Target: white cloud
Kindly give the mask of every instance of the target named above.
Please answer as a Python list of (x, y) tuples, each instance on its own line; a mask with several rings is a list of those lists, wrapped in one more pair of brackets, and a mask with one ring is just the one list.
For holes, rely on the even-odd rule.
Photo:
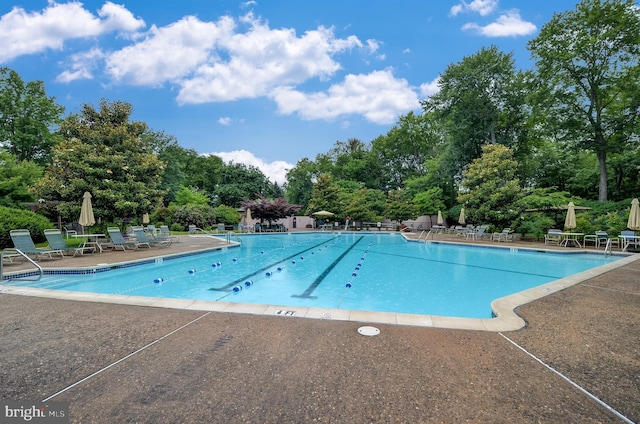
[(295, 167), (295, 165), (282, 161), (266, 162), (262, 159), (258, 158), (252, 153), (246, 150), (234, 150), (236, 151), (224, 152), (213, 152), (204, 155), (214, 155), (220, 157), (224, 162), (229, 163), (233, 162), (256, 167), (262, 171), (268, 179), (281, 185), (286, 182), (286, 175), (287, 171)]
[(48, 50), (61, 50), (66, 40), (99, 36), (104, 33), (115, 31), (133, 31), (145, 26), (144, 21), (134, 18), (132, 14), (121, 6), (108, 2), (99, 11), (100, 19), (82, 7), (82, 3), (76, 2), (61, 4), (52, 2), (41, 12), (28, 13), (23, 8), (15, 7), (8, 13), (0, 17), (0, 63), (11, 60), (22, 55), (31, 54)]
[(455, 16), (461, 13), (466, 12), (472, 12), (480, 14), (481, 16), (485, 16), (491, 13), (497, 8), (498, 4), (498, 0), (474, 0), (469, 3), (463, 1), (459, 4), (453, 6), (450, 10), (450, 15)]
[(209, 62), (198, 67), (193, 76), (180, 82), (182, 87), (178, 96), (178, 102), (182, 104), (193, 104), (234, 100), (244, 98), (253, 98), (267, 95), (273, 88), (285, 85), (302, 83), (312, 78), (326, 79), (341, 68), (339, 63), (333, 59), (332, 55), (354, 48), (362, 48), (363, 44), (354, 36), (343, 39), (335, 38), (332, 29), (321, 27), (298, 37), (293, 29), (271, 29), (249, 15), (242, 20), (252, 27), (245, 33), (236, 33), (221, 42), (225, 60), (213, 56)]
[[(0, 18), (0, 43), (12, 47), (0, 50), (0, 60), (50, 48), (62, 49), (65, 39), (100, 35), (107, 31), (128, 31), (130, 36), (121, 38), (127, 45), (117, 50), (107, 51), (98, 47), (68, 56), (65, 65), (66, 69), (58, 75), (58, 82), (68, 83), (76, 80), (97, 78), (101, 70), (116, 84), (156, 87), (170, 84), (178, 88), (177, 103), (182, 104), (198, 104), (264, 97), (275, 99), (280, 114), (296, 113), (305, 119), (332, 119), (360, 114), (369, 121), (380, 124), (391, 124), (399, 115), (416, 108), (419, 103), (415, 92), (404, 79), (397, 79), (387, 70), (358, 75), (347, 75), (342, 82), (328, 86), (328, 90), (305, 94), (297, 88), (313, 79), (324, 83), (342, 69), (335, 56), (357, 48), (364, 55), (377, 55), (377, 59), (384, 60), (386, 55), (379, 53), (380, 43), (372, 38), (362, 42), (356, 36), (336, 37), (333, 28), (319, 27), (299, 35), (291, 28), (273, 29), (251, 12), (237, 19), (225, 15), (215, 22), (203, 21), (191, 15), (163, 27), (151, 26), (146, 32), (135, 32), (145, 25), (122, 6), (107, 1), (95, 16), (77, 2), (60, 5), (52, 1), (42, 13), (28, 13), (18, 7)], [(232, 121), (220, 121), (224, 126)]]
[(88, 51), (75, 54), (70, 56), (71, 64), (71, 70), (67, 70), (58, 75), (56, 79), (57, 82), (68, 83), (76, 80), (87, 79), (93, 79), (93, 71), (99, 66), (99, 62), (105, 57), (101, 50), (95, 48)]
[(537, 28), (534, 24), (522, 20), (518, 10), (511, 10), (500, 16), (496, 21), (485, 26), (481, 26), (476, 23), (467, 23), (461, 29), (475, 32), (487, 37), (499, 37), (522, 36), (529, 35), (535, 32)]
[(203, 22), (192, 16), (187, 16), (172, 24), (161, 28), (153, 26), (146, 35), (145, 39), (140, 42), (124, 48), (109, 55), (106, 62), (106, 71), (114, 80), (134, 85), (158, 86), (168, 81), (176, 81), (191, 74), (195, 68), (211, 59), (211, 51), (216, 45), (232, 35), (235, 24), (231, 18), (225, 17), (216, 22)]
[(224, 126), (228, 126), (231, 125), (232, 121), (233, 120), (229, 117), (221, 117), (218, 119), (218, 123)]
[(107, 1), (104, 5), (98, 12), (98, 16), (103, 17), (102, 27), (104, 32), (115, 31), (133, 32), (145, 26), (143, 19), (137, 19), (123, 6)]
[(423, 98), (426, 98), (438, 93), (440, 90), (439, 84), (440, 80), (440, 77), (436, 78), (430, 82), (420, 85), (420, 93)]
[(327, 92), (305, 93), (296, 90), (290, 87), (281, 87), (274, 90), (271, 95), (278, 105), (279, 112), (283, 114), (296, 113), (304, 119), (310, 120), (315, 119), (331, 120), (345, 115), (356, 114), (361, 114), (369, 121), (381, 125), (393, 123), (399, 115), (406, 113), (419, 107), (419, 102), (417, 96), (406, 80), (395, 78), (390, 70), (372, 72), (371, 74), (347, 75), (341, 84), (332, 85)]

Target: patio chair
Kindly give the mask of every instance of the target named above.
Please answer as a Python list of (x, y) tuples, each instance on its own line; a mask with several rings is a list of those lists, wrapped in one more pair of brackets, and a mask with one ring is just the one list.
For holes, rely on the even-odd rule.
[(20, 264), (24, 261), (24, 257), (18, 253), (17, 254), (16, 249), (7, 248), (9, 249), (6, 249), (2, 250), (2, 264), (5, 265), (16, 264)]
[(466, 235), (466, 237), (467, 241), (470, 237), (472, 240), (476, 240), (484, 237), (485, 232), (488, 227), (488, 225), (482, 225), (471, 231), (469, 231)]
[(200, 228), (195, 225), (189, 225), (188, 228), (189, 234), (194, 235), (200, 233), (209, 235), (213, 233), (211, 233), (205, 230)]
[(70, 237), (68, 236), (75, 236), (77, 235), (77, 231), (73, 229), (70, 229), (65, 226), (63, 228), (65, 232), (65, 237), (68, 238)]
[(15, 247), (15, 248), (28, 255), (33, 255), (36, 260), (38, 260), (47, 257), (50, 259), (56, 259), (53, 255), (56, 255), (57, 259), (64, 258), (63, 251), (56, 249), (42, 249), (36, 247), (31, 237), (29, 230), (25, 229), (10, 230), (10, 235)]
[(137, 241), (137, 245), (140, 246), (142, 245), (150, 248), (152, 245), (162, 247), (167, 247), (171, 245), (171, 240), (167, 239), (161, 239), (153, 238), (148, 236), (143, 229), (139, 228), (134, 228), (134, 234)]
[(86, 252), (95, 252), (95, 247), (92, 247), (84, 245), (80, 247), (71, 247), (67, 245), (64, 239), (60, 230), (56, 229), (47, 229), (43, 232), (49, 244), (49, 247), (54, 250), (59, 250), (65, 253), (72, 253), (71, 257), (75, 257), (78, 254), (82, 255)]
[(137, 242), (129, 241), (125, 240), (123, 236), (118, 227), (108, 227), (107, 231), (111, 240), (108, 246), (111, 246), (115, 251), (120, 249), (124, 251), (128, 249), (134, 250), (138, 248)]
[(506, 228), (501, 231), (503, 232), (497, 233), (498, 232), (493, 233), (492, 240), (495, 241), (501, 242), (502, 241), (508, 242), (513, 241), (513, 237), (511, 228)]
[(556, 229), (549, 229), (547, 234), (545, 236), (545, 244), (554, 244), (559, 245), (562, 239), (562, 230)]
[(180, 238), (176, 235), (171, 235), (169, 228), (167, 225), (161, 225), (160, 230), (159, 236), (170, 240), (173, 242), (178, 242)]
[(583, 240), (583, 244), (586, 248), (587, 243), (593, 243), (597, 250), (600, 246), (602, 244), (606, 245), (607, 241), (611, 238), (611, 246), (616, 245), (620, 248), (620, 239), (616, 237), (610, 238), (606, 231), (596, 231), (595, 234), (589, 235), (585, 235)]

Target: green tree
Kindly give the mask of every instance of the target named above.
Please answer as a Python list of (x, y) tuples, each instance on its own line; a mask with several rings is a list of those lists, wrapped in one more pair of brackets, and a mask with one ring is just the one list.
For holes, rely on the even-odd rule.
[(344, 206), (345, 214), (349, 216), (353, 222), (359, 221), (360, 222), (370, 222), (377, 221), (379, 217), (374, 210), (370, 207), (367, 193), (369, 190), (365, 188), (361, 188), (354, 193), (351, 197), (348, 204)]
[(237, 224), (241, 218), (240, 214), (237, 209), (229, 206), (224, 205), (220, 205), (215, 208), (215, 214), (217, 222), (222, 223), (229, 225)]
[(0, 68), (0, 143), (7, 146), (10, 153), (16, 156), (18, 161), (28, 160), (43, 165), (48, 163), (52, 148), (59, 139), (55, 131), (62, 118), (60, 118), (65, 109), (55, 102), (55, 97), (47, 97), (43, 81), (35, 81), (24, 83), (18, 73), (7, 68)]
[(518, 163), (514, 160), (512, 150), (502, 145), (487, 145), (482, 148), (483, 153), (481, 157), (476, 159), (470, 164), (465, 172), (461, 183), (462, 191), (458, 198), (459, 202), (465, 207), (465, 212), (469, 222), (492, 224), (501, 227), (509, 227), (520, 216), (521, 210), (516, 206), (523, 193), (516, 175)]
[(380, 172), (378, 164), (371, 152), (370, 147), (358, 139), (352, 138), (345, 142), (337, 141), (327, 155), (332, 162), (331, 173), (334, 180), (348, 180), (360, 183), (365, 187), (370, 188), (378, 188)]
[(312, 196), (307, 208), (307, 215), (321, 210), (325, 210), (336, 213), (341, 209), (340, 198), (340, 191), (329, 174), (321, 174), (318, 178), (312, 189)]
[(426, 164), (429, 159), (436, 155), (442, 144), (443, 137), (438, 127), (436, 120), (430, 114), (418, 115), (412, 112), (399, 118), (398, 123), (386, 134), (378, 137), (372, 141), (372, 153), (379, 165), (375, 172), (380, 172), (378, 188), (389, 191), (401, 188), (407, 179), (423, 176), (427, 172)]
[(445, 208), (442, 189), (438, 187), (434, 187), (414, 195), (413, 202), (417, 211), (421, 215), (437, 215), (438, 211), (443, 211)]
[(147, 130), (146, 124), (129, 120), (133, 109), (129, 103), (102, 100), (98, 111), (89, 105), (84, 105), (81, 112), (67, 117), (60, 128), (64, 139), (54, 147), (53, 162), (46, 170), (43, 178), (35, 187), (37, 195), (49, 201), (59, 201), (58, 210), (65, 219), (78, 219), (83, 192), (91, 192), (95, 217), (111, 223), (120, 218), (135, 218), (162, 205), (163, 192), (159, 188), (163, 166), (154, 153), (148, 139), (142, 136)]
[(298, 161), (295, 167), (287, 171), (286, 176), (287, 181), (286, 186), (286, 197), (289, 202), (296, 204), (301, 204), (302, 210), (306, 210), (310, 200), (314, 183), (313, 183), (316, 173), (316, 168), (314, 163), (307, 158)]
[(185, 178), (182, 184), (194, 187), (202, 190), (213, 199), (218, 188), (222, 182), (222, 177), (223, 171), (226, 165), (220, 157), (213, 155), (199, 155), (194, 151), (188, 151), (184, 158), (188, 160), (185, 165)]
[(402, 189), (390, 191), (388, 194), (383, 212), (383, 216), (387, 217), (392, 220), (399, 221), (403, 221), (415, 217), (417, 213), (414, 204), (410, 200), (406, 189)]
[(193, 187), (189, 187), (181, 186), (179, 191), (176, 194), (175, 204), (182, 206), (190, 204), (197, 205), (206, 205), (210, 203), (211, 199), (204, 193)]
[(24, 161), (18, 162), (13, 154), (0, 150), (0, 205), (11, 207), (22, 207), (21, 203), (34, 201), (33, 195), (30, 191), (31, 186), (42, 177), (43, 169), (34, 163), (29, 161)]
[(234, 207), (239, 207), (243, 201), (254, 198), (258, 194), (268, 197), (272, 197), (279, 192), (274, 184), (270, 182), (266, 176), (256, 167), (242, 164), (230, 163), (223, 166), (221, 172), (220, 182), (213, 193), (218, 203)]
[(558, 139), (595, 153), (598, 159), (599, 185), (598, 200), (607, 201), (608, 191), (607, 154), (621, 151), (627, 143), (637, 144), (638, 115), (640, 111), (640, 12), (634, 0), (582, 0), (574, 10), (557, 14), (541, 28), (540, 34), (527, 45), (537, 66), (539, 88), (536, 105), (544, 111), (538, 115), (544, 118), (541, 122)]
[(190, 184), (187, 181), (187, 171), (189, 164), (194, 162), (198, 156), (195, 150), (182, 148), (178, 143), (177, 139), (160, 131), (160, 132), (148, 130), (142, 137), (146, 138), (152, 147), (152, 151), (164, 165), (161, 182), (159, 188), (166, 192), (163, 204), (167, 205), (174, 201), (179, 190), (184, 186)]
[(441, 121), (447, 136), (447, 148), (451, 152), (446, 156), (453, 162), (450, 167), (457, 175), (474, 159), (480, 157), (482, 147), (486, 144), (501, 144), (513, 148), (518, 157), (526, 155), (527, 148), (526, 78), (523, 74), (516, 72), (513, 55), (500, 52), (497, 47), (493, 46), (465, 58), (460, 62), (449, 66), (441, 76), (439, 84), (440, 91), (421, 103), (425, 112), (432, 113), (434, 118)]

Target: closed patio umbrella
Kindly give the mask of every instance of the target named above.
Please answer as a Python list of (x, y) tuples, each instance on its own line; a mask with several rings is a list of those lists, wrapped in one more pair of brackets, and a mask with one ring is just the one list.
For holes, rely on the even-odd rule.
[(246, 211), (245, 221), (245, 225), (250, 225), (251, 219), (252, 219), (251, 215), (251, 211), (252, 210), (248, 209)]
[(437, 222), (438, 225), (442, 225), (444, 222), (441, 212), (442, 211), (438, 211)]
[(91, 226), (95, 224), (95, 220), (92, 208), (91, 195), (89, 192), (85, 192), (83, 196), (83, 200), (79, 219), (79, 223), (82, 227), (84, 233), (84, 227)]
[(576, 228), (575, 206), (573, 202), (570, 202), (568, 206), (567, 213), (565, 220), (564, 228), (567, 229), (572, 229)]
[(459, 218), (458, 220), (459, 224), (463, 225), (466, 224), (465, 217), (465, 211), (463, 207), (460, 212)]
[(150, 220), (149, 214), (148, 213), (144, 213), (142, 219), (143, 224), (149, 224)]
[(627, 228), (634, 230), (640, 230), (640, 206), (638, 198), (633, 198), (632, 204), (627, 224)]

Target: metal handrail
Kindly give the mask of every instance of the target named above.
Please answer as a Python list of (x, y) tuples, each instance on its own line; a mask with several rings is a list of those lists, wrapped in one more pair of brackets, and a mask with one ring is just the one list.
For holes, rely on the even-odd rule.
[[(424, 240), (426, 242), (431, 234), (432, 234), (432, 231), (430, 230), (429, 229)], [(422, 237), (422, 236), (426, 231), (427, 230), (423, 230), (420, 234), (418, 238), (418, 241), (421, 241)]]
[[(25, 253), (17, 249), (11, 249), (26, 259), (38, 269), (39, 273), (37, 279), (33, 280), (25, 278), (25, 280), (30, 281), (39, 281), (43, 275), (43, 271), (42, 267), (33, 260)], [(0, 285), (3, 280), (3, 266), (5, 251), (3, 250), (0, 254)], [(18, 280), (17, 278), (14, 280)]]
[[(609, 238), (608, 237), (604, 252), (605, 256), (605, 257), (608, 256), (612, 255), (612, 240)], [(609, 253), (607, 256), (607, 250)]]
[(227, 244), (230, 244), (231, 242), (231, 236), (233, 236), (237, 243), (242, 244), (241, 240), (239, 238), (236, 233), (232, 231), (228, 231), (226, 234), (226, 238)]

